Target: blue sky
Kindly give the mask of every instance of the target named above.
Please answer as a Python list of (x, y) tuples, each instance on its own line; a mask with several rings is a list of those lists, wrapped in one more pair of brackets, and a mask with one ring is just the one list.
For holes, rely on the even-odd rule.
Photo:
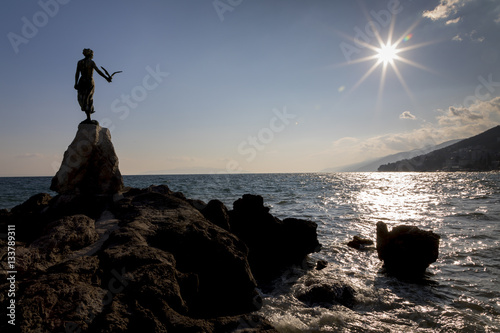
[[(85, 114), (80, 111), (73, 86), (76, 64), (85, 48), (93, 49), (95, 63), (111, 71), (123, 70), (109, 83), (95, 73), (94, 118), (110, 130), (123, 174), (233, 172), (313, 172), (477, 134), (500, 123), (500, 2), (491, 0), (380, 1), (272, 0), (151, 0), (139, 1), (48, 0), (34, 1), (10, 1), (0, 13), (1, 45), (1, 69), (0, 176), (54, 175)], [(388, 63), (385, 72), (375, 50), (391, 36), (399, 57)]]

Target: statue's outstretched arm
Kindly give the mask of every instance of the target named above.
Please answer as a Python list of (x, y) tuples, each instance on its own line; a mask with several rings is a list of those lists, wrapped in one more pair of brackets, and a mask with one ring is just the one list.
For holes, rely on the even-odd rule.
[(100, 75), (104, 78), (109, 82), (111, 82), (111, 77), (107, 76), (99, 70), (94, 61), (93, 63), (93, 67), (99, 75)]

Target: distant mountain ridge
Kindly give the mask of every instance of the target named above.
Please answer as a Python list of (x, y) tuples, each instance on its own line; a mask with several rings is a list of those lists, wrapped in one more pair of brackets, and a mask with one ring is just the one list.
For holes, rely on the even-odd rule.
[(384, 164), (379, 167), (377, 171), (416, 171), (420, 172), (431, 171), (485, 171), (500, 170), (500, 126), (497, 126), (482, 133), (440, 149), (435, 150), (429, 153), (391, 163)]
[(381, 165), (387, 164), (395, 162), (406, 159), (410, 159), (417, 156), (431, 152), (435, 150), (443, 148), (451, 145), (462, 140), (450, 140), (434, 146), (430, 145), (419, 149), (414, 149), (414, 150), (396, 153), (372, 160), (364, 161), (359, 163), (333, 168), (328, 168), (321, 171), (322, 172), (376, 172)]

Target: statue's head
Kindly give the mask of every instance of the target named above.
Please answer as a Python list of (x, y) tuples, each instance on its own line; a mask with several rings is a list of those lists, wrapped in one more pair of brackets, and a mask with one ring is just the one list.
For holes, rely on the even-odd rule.
[(93, 51), (91, 49), (87, 48), (83, 49), (83, 53), (82, 51), (83, 55), (87, 58), (89, 57), (92, 58), (93, 56)]

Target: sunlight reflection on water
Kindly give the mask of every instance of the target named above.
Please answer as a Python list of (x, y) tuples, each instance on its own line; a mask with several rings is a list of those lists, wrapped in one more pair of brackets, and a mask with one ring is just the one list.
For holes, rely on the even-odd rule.
[[(314, 220), (318, 225), (318, 237), (323, 246), (321, 252), (311, 255), (308, 260), (313, 265), (317, 259), (326, 259), (329, 264), (326, 269), (316, 272), (299, 267), (289, 270), (276, 282), (274, 291), (266, 291), (262, 313), (282, 332), (366, 332), (416, 332), (500, 332), (500, 173), (337, 173), (333, 174), (297, 174), (124, 176), (125, 185), (143, 188), (153, 184), (166, 184), (174, 191), (183, 192), (187, 197), (204, 200), (219, 199), (231, 209), (234, 201), (246, 193), (263, 195), (265, 205), (271, 207), (271, 213), (280, 218), (293, 217)], [(390, 225), (409, 224), (436, 232), (441, 236), (439, 258), (429, 269), (425, 280), (420, 284), (403, 282), (384, 275), (375, 250), (357, 251), (345, 245), (356, 233), (374, 240), (377, 221), (384, 221)], [(337, 304), (327, 307), (307, 306), (296, 298), (294, 292), (309, 276), (324, 281), (342, 281), (351, 285), (356, 291), (356, 303), (352, 310)], [(46, 191), (51, 179), (4, 179), (0, 190), (4, 191), (4, 204), (21, 203), (29, 195)], [(23, 190), (16, 195), (16, 189)]]
[[(500, 272), (500, 265), (491, 251), (498, 249), (500, 215), (497, 206), (499, 202), (499, 174), (393, 173), (361, 173), (355, 174), (303, 175), (312, 179), (310, 183), (316, 183), (316, 193), (311, 206), (311, 199), (299, 196), (295, 199), (297, 208), (295, 213), (315, 216), (320, 222), (318, 227), (323, 250), (312, 257), (326, 259), (331, 265), (321, 273), (327, 278), (346, 279), (357, 291), (358, 303), (352, 311), (337, 305), (327, 309), (318, 309), (314, 315), (309, 312), (309, 308), (297, 304), (295, 310), (302, 314), (294, 317), (307, 326), (307, 330), (302, 329), (302, 325), (294, 326), (301, 331), (330, 331), (332, 327), (341, 331), (419, 331), (423, 332), (448, 331), (498, 331), (500, 326), (498, 315), (500, 311), (497, 300), (500, 295), (497, 276)], [(428, 270), (427, 282), (423, 285), (410, 284), (395, 280), (380, 273), (381, 265), (375, 251), (357, 251), (349, 248), (344, 244), (356, 234), (375, 239), (375, 223), (382, 220), (390, 225), (409, 224), (432, 230), (441, 235), (440, 258)], [(279, 315), (279, 302), (270, 295), (267, 300), (273, 299), (274, 311), (265, 307), (262, 312), (271, 317), (274, 323), (284, 324)], [(291, 320), (281, 328), (283, 332), (294, 331), (290, 326)], [(278, 211), (285, 216), (287, 211)], [(287, 318), (291, 314), (285, 310)]]

